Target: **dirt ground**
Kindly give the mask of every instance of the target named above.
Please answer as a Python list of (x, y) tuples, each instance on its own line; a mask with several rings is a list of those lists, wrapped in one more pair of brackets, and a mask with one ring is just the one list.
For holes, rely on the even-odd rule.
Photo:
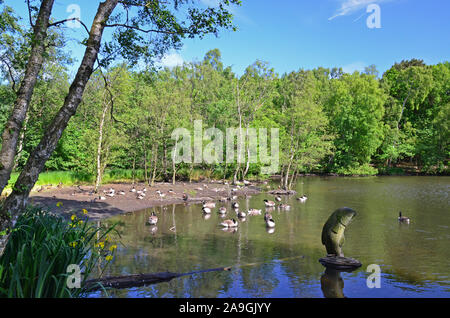
[[(64, 187), (48, 186), (40, 188), (38, 192), (33, 192), (30, 194), (29, 203), (39, 206), (44, 207), (48, 210), (68, 218), (73, 214), (81, 215), (83, 209), (88, 210), (90, 220), (106, 218), (119, 214), (140, 210), (157, 206), (182, 203), (198, 203), (203, 200), (217, 200), (224, 197), (230, 197), (231, 189), (237, 189), (231, 194), (240, 197), (259, 193), (267, 187), (265, 184), (253, 184), (239, 187), (218, 182), (198, 183), (187, 183), (179, 182), (174, 185), (170, 183), (158, 183), (151, 187), (146, 184), (107, 184), (102, 186), (99, 190), (97, 194), (93, 193), (94, 186), (76, 186)], [(133, 187), (137, 191), (141, 191), (146, 187), (145, 197), (139, 200), (137, 192), (130, 192)], [(114, 189), (114, 196), (111, 197), (106, 194), (111, 188)], [(188, 196), (188, 201), (182, 200), (185, 192)], [(157, 190), (159, 190), (164, 196), (161, 197)], [(122, 190), (124, 194), (118, 194)], [(105, 198), (103, 201), (100, 196)]]

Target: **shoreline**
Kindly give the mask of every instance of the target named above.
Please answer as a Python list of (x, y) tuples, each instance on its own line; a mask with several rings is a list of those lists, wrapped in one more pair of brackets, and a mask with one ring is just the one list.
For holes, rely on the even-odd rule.
[[(98, 220), (108, 218), (117, 215), (133, 212), (158, 206), (187, 203), (188, 204), (199, 204), (202, 200), (211, 201), (216, 201), (223, 197), (229, 197), (232, 188), (237, 189), (233, 194), (239, 197), (258, 194), (264, 192), (261, 186), (265, 186), (264, 184), (253, 182), (249, 185), (237, 187), (233, 185), (209, 181), (211, 182), (200, 182), (192, 183), (176, 182), (176, 184), (168, 183), (157, 183), (152, 187), (144, 183), (122, 183), (106, 184), (101, 186), (97, 194), (93, 193), (94, 186), (85, 186), (49, 187), (40, 191), (35, 191), (30, 194), (28, 204), (44, 208), (67, 219), (74, 214), (81, 217), (83, 208), (88, 210), (89, 220)], [(138, 199), (138, 195), (134, 192), (129, 191), (135, 186), (136, 191), (141, 191), (146, 187), (145, 197)], [(103, 191), (109, 191), (111, 188), (115, 190), (114, 196), (110, 197)], [(189, 198), (187, 202), (183, 200), (183, 193), (187, 194)], [(164, 196), (162, 197), (155, 191), (159, 190)], [(100, 196), (104, 197), (104, 200), (99, 199)], [(118, 194), (122, 190), (124, 194)]]

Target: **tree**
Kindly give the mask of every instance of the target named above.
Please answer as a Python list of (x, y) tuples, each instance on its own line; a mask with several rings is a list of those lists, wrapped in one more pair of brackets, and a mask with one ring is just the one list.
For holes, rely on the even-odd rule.
[[(154, 1), (135, 0), (121, 1), (122, 11), (112, 17), (113, 11), (120, 2), (116, 0), (106, 0), (99, 5), (90, 30), (83, 24), (89, 36), (85, 43), (86, 47), (83, 58), (60, 111), (56, 114), (38, 145), (32, 153), (17, 180), (11, 193), (5, 201), (0, 212), (0, 232), (13, 226), (18, 215), (26, 205), (29, 194), (45, 164), (55, 149), (70, 119), (75, 113), (81, 101), (85, 87), (94, 69), (95, 62), (99, 61), (99, 65), (104, 65), (119, 53), (134, 64), (142, 57), (148, 61), (158, 55), (160, 56), (170, 48), (179, 47), (183, 38), (187, 37), (191, 38), (209, 33), (217, 34), (220, 28), (235, 28), (231, 22), (232, 16), (227, 7), (228, 4), (240, 4), (239, 0), (229, 0), (220, 1), (217, 7), (212, 8), (200, 9), (192, 5), (190, 1), (176, 0), (171, 4)], [(47, 26), (59, 26), (70, 20), (79, 20), (75, 18), (54, 22), (50, 25), (48, 21), (53, 3), (53, 0), (43, 0), (42, 16), (37, 25), (38, 34), (43, 37)], [(103, 45), (103, 59), (99, 60), (99, 55), (104, 29), (108, 27), (115, 27), (114, 40)], [(41, 63), (42, 53), (36, 52), (36, 62), (32, 53), (29, 63), (34, 72)], [(32, 91), (28, 86), (23, 88), (25, 95), (31, 97)], [(180, 9), (185, 6), (185, 19), (180, 19)], [(141, 34), (155, 34), (154, 37), (145, 37)], [(17, 122), (22, 123), (24, 118), (19, 118)]]

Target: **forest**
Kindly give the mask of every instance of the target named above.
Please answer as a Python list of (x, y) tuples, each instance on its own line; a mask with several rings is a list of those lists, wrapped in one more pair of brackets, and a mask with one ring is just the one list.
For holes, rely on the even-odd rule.
[[(79, 109), (70, 121), (55, 150), (45, 166), (46, 171), (70, 171), (76, 173), (78, 179), (100, 184), (105, 170), (130, 179), (146, 180), (150, 185), (156, 180), (196, 180), (201, 177), (239, 179), (260, 177), (260, 163), (250, 163), (246, 159), (243, 164), (212, 163), (173, 164), (171, 153), (175, 143), (170, 133), (180, 126), (193, 132), (194, 120), (202, 120), (204, 127), (215, 127), (224, 131), (229, 127), (274, 127), (280, 130), (280, 172), (287, 187), (297, 173), (334, 173), (342, 175), (366, 175), (399, 173), (404, 171), (396, 165), (403, 163), (418, 167), (421, 172), (434, 174), (446, 173), (449, 159), (450, 63), (446, 62), (435, 65), (426, 65), (422, 60), (409, 60), (396, 63), (379, 78), (375, 66), (351, 74), (343, 73), (341, 68), (318, 68), (311, 70), (303, 69), (280, 75), (266, 62), (258, 60), (247, 68), (241, 76), (235, 74), (230, 66), (224, 66), (218, 48), (206, 53), (204, 60), (166, 69), (139, 71), (124, 63), (94, 72), (88, 83)], [(69, 88), (68, 61), (54, 58), (44, 63), (20, 137), (14, 170), (20, 170), (39, 141), (50, 120), (60, 107)], [(0, 87), (1, 97), (0, 129), (2, 131), (15, 97), (14, 84), (5, 72), (4, 82)]]

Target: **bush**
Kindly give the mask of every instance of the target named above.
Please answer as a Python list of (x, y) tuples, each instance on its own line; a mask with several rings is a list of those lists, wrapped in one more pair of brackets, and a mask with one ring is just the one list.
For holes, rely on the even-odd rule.
[[(60, 217), (35, 207), (29, 207), (18, 219), (15, 227), (12, 231), (4, 252), (0, 259), (0, 297), (33, 297), (37, 298), (44, 297), (58, 298), (63, 297), (80, 297), (87, 291), (83, 289), (83, 284), (96, 265), (100, 264), (103, 268), (112, 260), (116, 245), (110, 245), (108, 250), (108, 233), (114, 228), (102, 229), (88, 223), (87, 217), (83, 220), (73, 214), (70, 223)], [(79, 265), (81, 270), (81, 288), (67, 288), (68, 277), (74, 272), (66, 272), (70, 264)]]

